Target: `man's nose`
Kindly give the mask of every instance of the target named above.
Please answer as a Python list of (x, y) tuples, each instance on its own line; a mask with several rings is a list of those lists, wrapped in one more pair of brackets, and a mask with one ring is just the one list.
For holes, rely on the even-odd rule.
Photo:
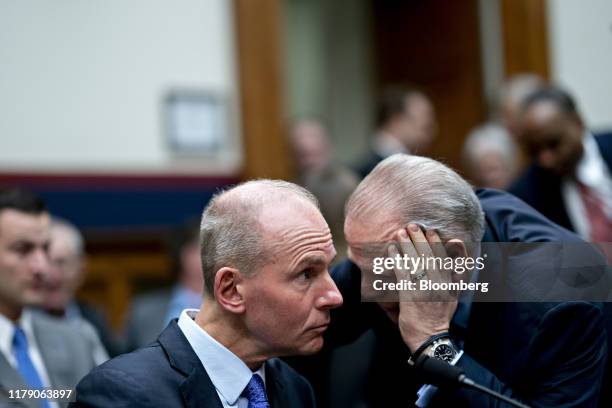
[(548, 169), (554, 167), (555, 163), (555, 156), (554, 152), (549, 149), (544, 149), (538, 153), (538, 161), (541, 167)]
[(341, 306), (343, 302), (343, 298), (336, 285), (329, 274), (327, 272), (324, 277), (323, 288), (322, 296), (321, 294), (315, 301), (315, 306), (320, 309), (332, 309)]
[(30, 262), (30, 266), (31, 270), (34, 274), (47, 275), (49, 272), (50, 267), (49, 260), (47, 252), (43, 249), (36, 249), (31, 255)]

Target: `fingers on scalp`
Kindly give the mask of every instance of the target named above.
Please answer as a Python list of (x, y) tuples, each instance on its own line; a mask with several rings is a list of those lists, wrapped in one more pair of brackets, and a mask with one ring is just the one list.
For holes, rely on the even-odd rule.
[(427, 238), (431, 246), (434, 256), (444, 258), (447, 256), (446, 251), (442, 242), (438, 234), (435, 230), (427, 230), (426, 233)]
[(398, 230), (397, 236), (398, 242), (400, 246), (401, 251), (409, 257), (418, 257), (418, 251), (417, 253), (418, 248), (416, 248), (408, 234), (405, 229)]
[(418, 224), (412, 223), (408, 225), (408, 232), (417, 250), (418, 254), (422, 254), (426, 256), (430, 256), (433, 255), (431, 248), (427, 239), (421, 228)]

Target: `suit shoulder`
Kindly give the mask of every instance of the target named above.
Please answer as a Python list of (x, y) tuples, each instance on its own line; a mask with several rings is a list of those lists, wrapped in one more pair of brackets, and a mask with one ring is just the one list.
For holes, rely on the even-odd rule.
[(160, 345), (156, 342), (148, 346), (141, 348), (129, 353), (118, 356), (104, 363), (92, 371), (92, 375), (97, 371), (109, 370), (118, 371), (137, 377), (141, 376), (145, 377), (150, 376), (152, 369), (157, 371), (163, 367), (168, 367), (166, 355)]
[(158, 397), (157, 392), (161, 387), (163, 375), (159, 374), (158, 370), (154, 370), (154, 364), (156, 360), (156, 352), (152, 346), (135, 352), (119, 356), (95, 368), (80, 381), (76, 388), (76, 402), (73, 407), (104, 407), (108, 406), (123, 407), (134, 407), (155, 406), (154, 399)]

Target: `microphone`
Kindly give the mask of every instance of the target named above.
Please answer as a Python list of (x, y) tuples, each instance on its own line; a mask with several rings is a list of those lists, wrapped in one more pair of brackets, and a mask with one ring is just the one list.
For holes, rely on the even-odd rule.
[(464, 386), (475, 389), (505, 402), (519, 408), (530, 408), (528, 406), (488, 388), (478, 384), (466, 376), (463, 370), (457, 366), (453, 366), (442, 360), (435, 358), (431, 358), (425, 355), (421, 355), (417, 361), (415, 367), (426, 383), (441, 387), (456, 385)]

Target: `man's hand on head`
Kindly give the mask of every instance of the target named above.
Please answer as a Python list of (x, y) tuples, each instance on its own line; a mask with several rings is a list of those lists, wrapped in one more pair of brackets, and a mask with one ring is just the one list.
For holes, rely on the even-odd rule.
[[(399, 301), (399, 327), (404, 341), (413, 353), (431, 336), (448, 331), (451, 320), (457, 308), (457, 293), (444, 291), (428, 291), (417, 290), (413, 291), (401, 291)], [(389, 257), (400, 256), (447, 259), (446, 249), (435, 230), (428, 230), (425, 234), (417, 224), (409, 224), (408, 228), (400, 230), (396, 235), (397, 245), (389, 246)], [(437, 267), (438, 262), (426, 262), (417, 270), (409, 271), (405, 269), (394, 268), (397, 281), (411, 280), (418, 285), (420, 280), (428, 280), (432, 283), (451, 283), (453, 271)]]

